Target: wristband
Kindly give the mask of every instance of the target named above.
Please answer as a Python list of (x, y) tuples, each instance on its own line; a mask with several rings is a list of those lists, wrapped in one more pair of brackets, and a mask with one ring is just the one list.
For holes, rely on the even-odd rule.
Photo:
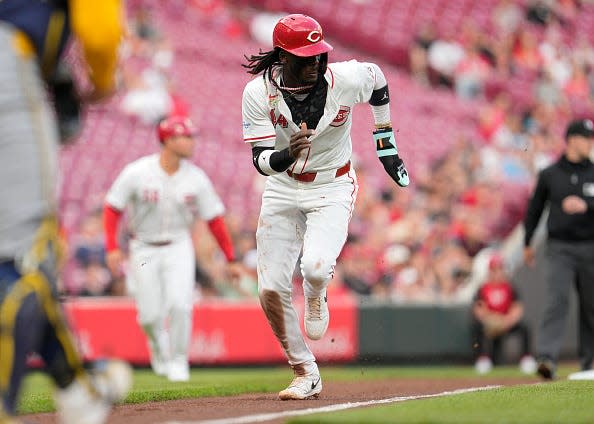
[(398, 154), (398, 150), (396, 146), (396, 142), (393, 130), (391, 127), (380, 129), (373, 132), (373, 138), (376, 144), (376, 151), (379, 158), (387, 156), (394, 156)]

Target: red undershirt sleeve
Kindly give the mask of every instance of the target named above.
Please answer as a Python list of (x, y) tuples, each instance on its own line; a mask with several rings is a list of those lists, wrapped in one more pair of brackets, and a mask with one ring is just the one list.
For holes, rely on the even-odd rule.
[(105, 238), (106, 249), (108, 253), (119, 248), (117, 238), (117, 232), (118, 224), (122, 214), (122, 211), (119, 210), (108, 204), (105, 204), (104, 208), (103, 219)]
[(217, 241), (226, 258), (229, 263), (235, 260), (234, 248), (223, 218), (222, 216), (218, 216), (208, 221), (208, 226), (211, 232)]

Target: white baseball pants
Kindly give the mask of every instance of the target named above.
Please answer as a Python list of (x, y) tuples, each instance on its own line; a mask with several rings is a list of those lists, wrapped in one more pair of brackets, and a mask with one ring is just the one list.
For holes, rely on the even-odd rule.
[(153, 246), (134, 239), (130, 244), (130, 257), (127, 284), (129, 292), (136, 300), (137, 319), (147, 336), (152, 357), (162, 360), (185, 358), (188, 362), (188, 351), (192, 325), (193, 292), (195, 283), (195, 255), (190, 235), (165, 246)]
[(275, 335), (285, 351), (289, 363), (298, 375), (316, 373), (317, 369), (314, 356), (304, 340), (296, 311), (292, 304), (292, 276), (301, 251), (301, 272), (304, 278), (303, 287), (305, 297), (318, 296), (324, 291), (332, 277), (337, 258), (347, 238), (349, 223), (356, 198), (358, 188), (355, 171), (351, 169), (348, 173), (340, 177), (318, 175), (315, 181), (310, 183), (296, 181), (284, 173), (268, 178), (263, 195), (257, 234), (258, 279), (261, 304)]

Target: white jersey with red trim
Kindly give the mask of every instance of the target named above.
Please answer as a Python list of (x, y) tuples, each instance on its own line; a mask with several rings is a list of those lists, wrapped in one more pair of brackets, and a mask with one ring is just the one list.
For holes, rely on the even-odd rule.
[[(315, 134), (310, 138), (311, 148), (304, 152), (298, 160), (289, 169), (295, 173), (323, 171), (339, 168), (350, 160), (352, 152), (351, 130), (352, 122), (352, 110), (355, 104), (369, 101), (375, 84), (376, 76), (374, 65), (354, 60), (329, 64), (324, 76), (328, 84), (327, 96), (324, 113), (315, 130)], [(277, 151), (288, 147), (291, 134), (299, 131), (298, 125), (293, 122), (291, 113), (281, 93), (267, 78), (260, 76), (247, 83), (243, 93), (242, 104), (244, 142), (264, 146), (273, 146)], [(275, 75), (277, 84), (280, 76)]]
[(172, 175), (168, 175), (162, 168), (159, 162), (159, 154), (153, 154), (139, 159), (127, 165), (114, 182), (107, 195), (106, 202), (113, 207), (120, 210), (128, 207), (128, 224), (136, 239), (146, 242), (160, 242), (166, 240), (170, 241), (186, 237), (191, 226), (196, 218), (209, 220), (224, 213), (224, 205), (215, 191), (211, 181), (203, 170), (186, 160), (182, 160), (179, 169)]

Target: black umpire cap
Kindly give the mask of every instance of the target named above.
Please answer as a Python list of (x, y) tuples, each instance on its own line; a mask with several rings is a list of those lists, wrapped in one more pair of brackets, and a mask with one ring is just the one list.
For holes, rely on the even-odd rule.
[(578, 136), (583, 136), (589, 138), (594, 138), (594, 124), (592, 120), (588, 119), (581, 119), (579, 120), (575, 120), (571, 122), (568, 126), (566, 130), (566, 134), (565, 136), (566, 140), (571, 136), (577, 135)]

